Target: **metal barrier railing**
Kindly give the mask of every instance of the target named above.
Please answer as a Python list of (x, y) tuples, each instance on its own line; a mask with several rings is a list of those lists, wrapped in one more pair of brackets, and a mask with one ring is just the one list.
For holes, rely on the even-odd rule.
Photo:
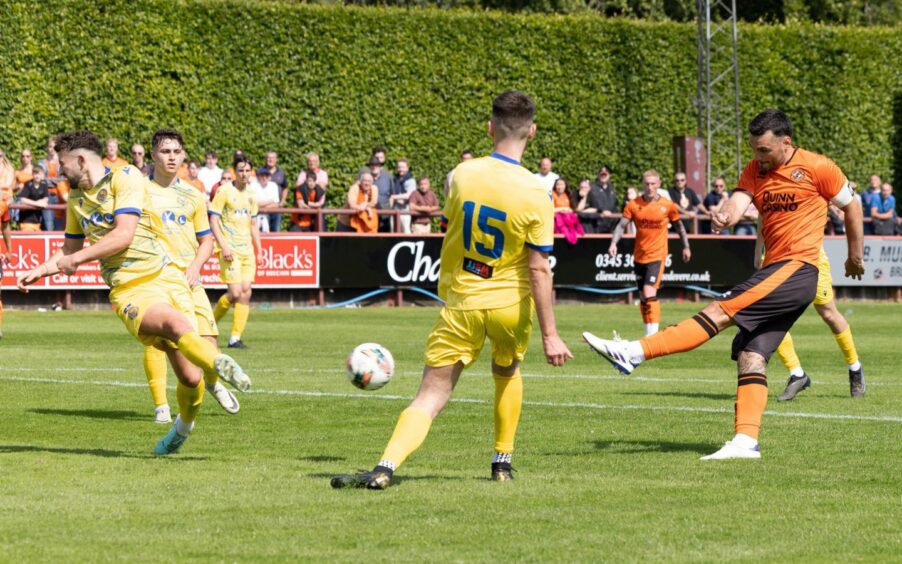
[[(309, 209), (289, 207), (275, 207), (260, 210), (260, 214), (283, 214), (296, 215), (300, 214), (313, 216), (313, 224), (318, 228), (310, 232), (332, 232), (324, 229), (326, 216), (355, 215), (360, 212), (344, 208), (329, 208)], [(396, 219), (404, 215), (413, 217), (420, 214), (416, 214), (408, 210), (376, 209), (377, 217), (392, 217), (392, 232), (403, 233), (401, 222)], [(691, 228), (687, 230), (689, 234), (700, 234), (699, 224), (703, 221), (710, 221), (712, 217), (708, 214), (699, 214), (693, 215), (681, 214), (681, 220), (691, 220)], [(43, 208), (17, 203), (11, 203), (9, 209), (42, 210), (66, 210), (66, 204), (50, 204)], [(579, 213), (579, 217), (587, 219), (622, 219), (622, 214), (618, 213), (604, 216), (600, 213), (592, 214)], [(756, 221), (739, 221), (738, 225), (745, 225), (756, 226)], [(437, 211), (429, 214), (430, 218), (440, 217), (443, 212)], [(865, 216), (864, 223), (870, 223), (873, 219)]]

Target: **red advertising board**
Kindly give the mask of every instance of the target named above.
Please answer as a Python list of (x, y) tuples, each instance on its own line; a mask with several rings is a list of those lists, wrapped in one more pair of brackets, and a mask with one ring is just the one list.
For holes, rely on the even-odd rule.
[[(316, 288), (319, 284), (320, 259), (318, 237), (287, 234), (262, 235), (263, 259), (257, 266), (257, 274), (254, 286), (260, 288)], [(3, 269), (2, 289), (14, 289), (17, 275), (35, 267), (48, 259), (63, 243), (63, 235), (51, 234), (28, 234), (14, 233), (12, 240), (13, 257), (8, 266)], [(107, 287), (100, 276), (99, 263), (93, 262), (82, 265), (74, 276), (69, 276), (61, 274), (46, 278), (31, 287), (35, 289), (103, 289)], [(204, 285), (211, 288), (224, 287), (219, 278), (219, 263), (215, 254), (204, 266), (201, 274)]]

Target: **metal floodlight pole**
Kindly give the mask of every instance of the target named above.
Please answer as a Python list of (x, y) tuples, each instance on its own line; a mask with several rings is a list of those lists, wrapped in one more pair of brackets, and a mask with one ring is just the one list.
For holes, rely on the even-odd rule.
[(698, 136), (705, 139), (707, 191), (714, 176), (734, 176), (737, 181), (741, 170), (741, 118), (739, 102), (740, 90), (738, 64), (738, 35), (735, 0), (697, 0), (697, 57), (698, 65), (697, 78)]

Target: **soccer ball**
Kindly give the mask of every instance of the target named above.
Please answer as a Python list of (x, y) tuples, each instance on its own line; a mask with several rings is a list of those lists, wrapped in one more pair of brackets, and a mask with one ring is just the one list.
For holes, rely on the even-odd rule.
[(349, 355), (346, 363), (348, 378), (354, 386), (364, 390), (376, 390), (383, 387), (392, 377), (394, 370), (394, 360), (390, 352), (381, 345), (374, 343), (364, 343), (356, 347)]

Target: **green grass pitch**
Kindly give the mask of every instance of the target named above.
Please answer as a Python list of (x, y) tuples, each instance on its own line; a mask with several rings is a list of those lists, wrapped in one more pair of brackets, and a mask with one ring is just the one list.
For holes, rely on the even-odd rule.
[[(618, 376), (581, 342), (581, 330), (637, 338), (642, 326), (638, 308), (618, 305), (557, 307), (558, 325), (577, 358), (561, 370), (546, 366), (536, 330), (524, 369), (526, 398), (514, 460), (516, 481), (496, 484), (488, 480), (492, 441), (492, 383), (488, 371), (488, 352), (461, 378), (453, 401), (435, 423), (425, 443), (396, 474), (397, 484), (384, 492), (330, 489), (330, 475), (370, 467), (376, 462), (401, 410), (416, 391), (422, 364), (422, 345), (438, 311), (434, 308), (373, 308), (324, 311), (252, 311), (245, 339), (251, 348), (234, 354), (254, 379), (254, 392), (240, 395), (241, 414), (228, 416), (208, 397), (195, 431), (179, 455), (155, 459), (150, 450), (167, 429), (152, 422), (152, 407), (141, 367), (141, 350), (110, 312), (6, 312), (0, 358), (0, 559), (11, 561), (513, 561), (897, 561), (902, 553), (902, 414), (898, 304), (840, 304), (853, 326), (869, 385), (866, 399), (849, 398), (846, 367), (830, 332), (810, 307), (793, 331), (798, 352), (815, 385), (790, 403), (776, 403), (787, 373), (776, 357), (770, 366), (771, 398), (763, 424), (760, 461), (699, 462), (732, 436), (735, 365), (728, 360), (732, 329), (694, 352), (646, 363), (631, 377)], [(388, 386), (377, 392), (359, 392), (345, 379), (344, 358), (355, 344), (378, 341), (394, 352), (398, 371)], [(664, 325), (694, 313), (696, 305), (663, 303)]]

